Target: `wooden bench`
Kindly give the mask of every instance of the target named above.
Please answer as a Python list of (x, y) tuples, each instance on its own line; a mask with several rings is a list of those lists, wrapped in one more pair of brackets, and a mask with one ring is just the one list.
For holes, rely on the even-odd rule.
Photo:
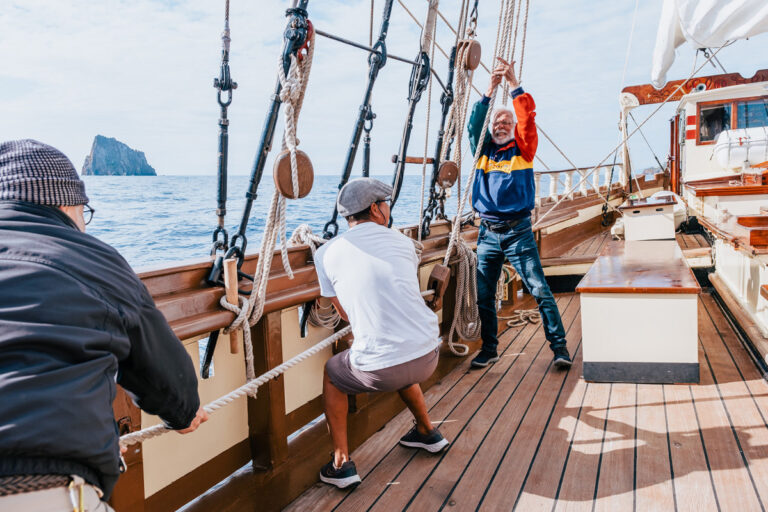
[(675, 240), (653, 241), (610, 241), (575, 290), (581, 294), (581, 306), (583, 341), (583, 372), (585, 380), (602, 382), (667, 383), (699, 382), (698, 348), (697, 295), (702, 291)]

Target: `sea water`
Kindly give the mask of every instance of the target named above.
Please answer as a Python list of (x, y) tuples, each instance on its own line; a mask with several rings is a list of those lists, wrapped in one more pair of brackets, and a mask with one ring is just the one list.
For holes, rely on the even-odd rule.
[[(90, 204), (97, 211), (86, 231), (115, 247), (137, 271), (176, 266), (186, 263), (199, 262), (209, 258), (212, 242), (212, 232), (216, 226), (217, 176), (83, 176)], [(311, 193), (305, 198), (287, 201), (287, 231), (289, 238), (295, 227), (307, 223), (318, 235), (332, 216), (340, 177), (332, 175), (316, 175)], [(258, 252), (265, 222), (274, 189), (271, 176), (265, 176), (257, 191), (258, 196), (253, 205), (246, 233), (248, 254)], [(393, 214), (395, 227), (418, 225), (422, 175), (406, 175)], [(230, 176), (228, 184), (226, 226), (230, 237), (238, 232), (250, 176)], [(446, 199), (446, 213), (451, 219), (457, 210), (456, 185), (452, 189), (453, 196)], [(549, 191), (549, 176), (544, 175), (539, 190)], [(347, 229), (346, 220), (338, 218), (339, 234)], [(386, 183), (391, 183), (391, 175), (374, 176)], [(557, 189), (562, 193), (565, 187), (559, 182)], [(465, 205), (463, 212), (468, 212), (471, 206)], [(429, 198), (425, 193), (424, 205)], [(604, 173), (599, 182), (604, 183)]]
[[(216, 226), (217, 176), (84, 176), (86, 190), (95, 213), (87, 232), (116, 248), (135, 270), (168, 267), (208, 259), (212, 243), (212, 232)], [(308, 224), (316, 234), (321, 234), (324, 226), (331, 218), (338, 189), (339, 176), (317, 175), (311, 192), (306, 198), (287, 201), (287, 225), (288, 237), (299, 224)], [(399, 227), (418, 224), (419, 219), (419, 205), (422, 179), (420, 175), (406, 175), (393, 214), (395, 225)], [(247, 230), (247, 253), (257, 253), (274, 188), (272, 181), (266, 175), (258, 189), (258, 196), (252, 208)], [(249, 176), (229, 176), (226, 227), (231, 237), (238, 230), (245, 203), (245, 195), (249, 182)], [(446, 201), (446, 211), (449, 216), (455, 214), (457, 208), (455, 195)], [(346, 220), (338, 219), (340, 233), (347, 229)], [(392, 176), (376, 176), (383, 181), (390, 184)]]

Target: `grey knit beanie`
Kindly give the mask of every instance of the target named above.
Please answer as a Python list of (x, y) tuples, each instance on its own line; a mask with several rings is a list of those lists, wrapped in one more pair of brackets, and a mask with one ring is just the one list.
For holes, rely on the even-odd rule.
[(0, 200), (17, 200), (52, 206), (74, 206), (88, 203), (84, 185), (70, 160), (57, 149), (32, 139), (25, 139), (0, 143)]

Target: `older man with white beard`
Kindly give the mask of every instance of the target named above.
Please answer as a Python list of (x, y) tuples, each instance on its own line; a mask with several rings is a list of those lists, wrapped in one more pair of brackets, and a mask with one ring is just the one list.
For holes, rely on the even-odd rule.
[[(537, 302), (546, 336), (554, 355), (554, 366), (566, 368), (571, 365), (561, 318), (554, 299), (544, 275), (532, 230), (530, 215), (535, 203), (535, 189), (533, 166), (538, 140), (535, 118), (535, 104), (533, 98), (520, 87), (513, 70), (514, 64), (498, 59), (500, 63), (493, 71), (487, 94), (474, 105), (468, 126), (468, 134), (473, 154), (480, 145), (481, 153), (475, 173), (472, 196), (473, 208), (480, 214), (481, 222), (477, 246), (478, 264), (477, 270), (479, 315), (481, 323), (482, 348), (471, 364), (475, 367), (484, 367), (498, 360), (497, 318), (495, 306), (496, 285), (505, 259), (509, 260)], [(483, 144), (478, 144), (492, 93), (505, 78), (509, 85), (514, 111), (499, 109), (493, 114), (490, 133)]]

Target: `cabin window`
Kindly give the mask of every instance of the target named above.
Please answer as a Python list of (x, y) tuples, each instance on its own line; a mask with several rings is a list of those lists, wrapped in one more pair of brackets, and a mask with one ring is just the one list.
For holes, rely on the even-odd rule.
[(737, 103), (737, 128), (743, 128), (764, 127), (768, 126), (768, 98), (758, 98), (760, 99), (751, 100)]
[(721, 132), (731, 128), (731, 104), (720, 104), (715, 105), (701, 106), (699, 116), (699, 142), (707, 142), (714, 141)]

